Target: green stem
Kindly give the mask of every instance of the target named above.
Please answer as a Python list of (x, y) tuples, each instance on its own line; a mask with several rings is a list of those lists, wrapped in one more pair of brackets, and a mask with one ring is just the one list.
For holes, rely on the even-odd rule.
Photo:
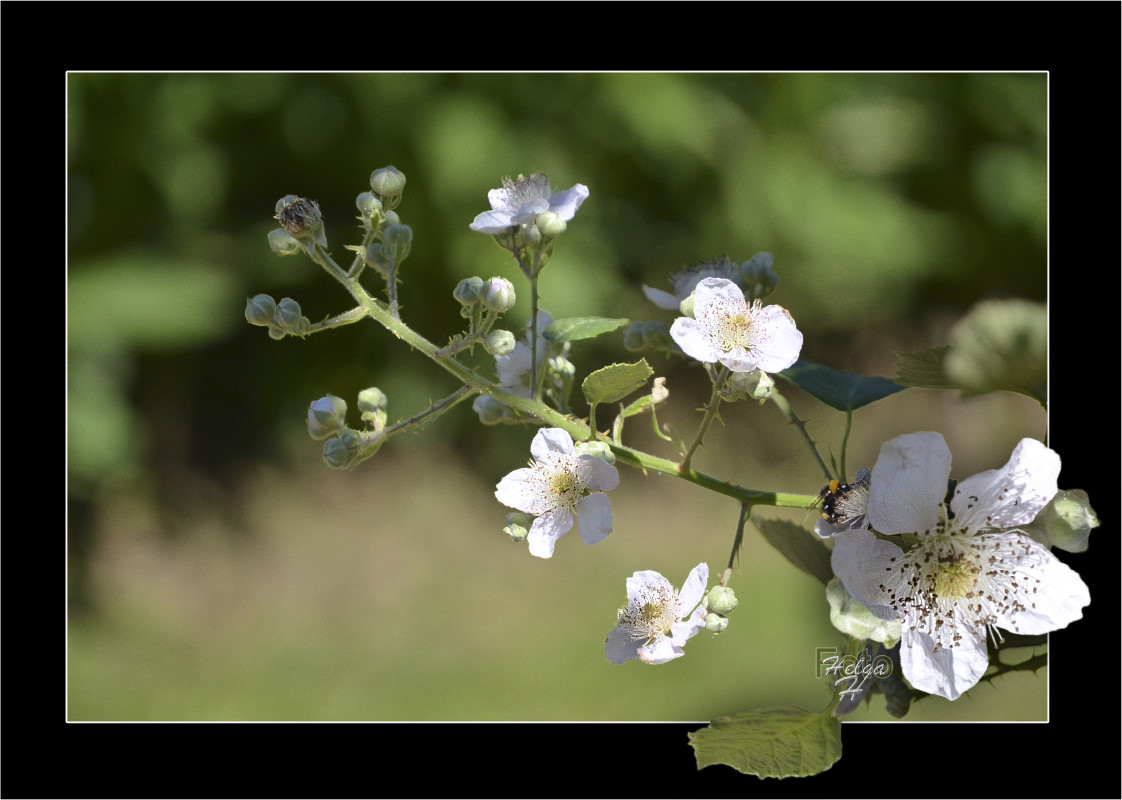
[(422, 427), (430, 423), (463, 400), (476, 393), (471, 387), (465, 385), (458, 389), (449, 396), (432, 404), (425, 410), (404, 421), (400, 421), (385, 429), (384, 433), (388, 436), (402, 429), (413, 427)]
[(744, 528), (751, 510), (751, 505), (747, 503), (742, 503), (735, 537), (727, 568), (721, 580), (721, 585), (725, 585), (730, 575), (733, 568), (743, 540)]
[(713, 391), (704, 416), (694, 441), (687, 451), (682, 462), (682, 467), (688, 470), (693, 454), (700, 445), (713, 419), (716, 415), (721, 399), (719, 392), (721, 386), (728, 377), (729, 371), (727, 367), (722, 367), (718, 374), (713, 380)]
[(777, 389), (773, 389), (770, 399), (776, 404), (791, 421), (800, 432), (815, 459), (818, 463), (827, 481), (834, 477), (820, 455), (814, 442), (807, 433), (805, 423), (798, 418), (788, 402)]
[(852, 409), (847, 409), (846, 414), (846, 423), (840, 450), (840, 459), (838, 479), (845, 483), (847, 474), (846, 466), (846, 452), (848, 440), (851, 431), (852, 419)]
[(313, 333), (338, 327), (349, 324), (352, 324), (368, 316), (366, 309), (361, 306), (359, 306), (354, 309), (324, 320), (320, 322), (312, 323), (306, 333)]

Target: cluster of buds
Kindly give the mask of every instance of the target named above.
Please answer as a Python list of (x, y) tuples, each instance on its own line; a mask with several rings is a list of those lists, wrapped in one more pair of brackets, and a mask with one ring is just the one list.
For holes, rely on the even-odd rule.
[(306, 336), (311, 325), (309, 318), (303, 315), (299, 303), (291, 298), (284, 298), (277, 303), (269, 294), (259, 294), (248, 300), (244, 316), (250, 324), (268, 328), (270, 337), (274, 339), (281, 339), (288, 335)]
[(302, 251), (313, 254), (316, 245), (326, 248), (328, 243), (324, 232), (323, 219), (318, 204), (314, 201), (289, 194), (277, 201), (275, 208), (275, 218), (280, 222), (280, 227), (271, 231), (268, 238), (272, 250), (281, 255), (290, 255)]
[(310, 437), (318, 441), (324, 440), (323, 459), (329, 467), (337, 469), (348, 468), (373, 456), (384, 442), (387, 399), (384, 393), (375, 386), (360, 392), (358, 402), (362, 420), (370, 426), (363, 430), (356, 430), (348, 427), (345, 422), (347, 403), (340, 398), (329, 394), (311, 403), (307, 417), (307, 426)]
[(719, 585), (711, 588), (702, 602), (707, 612), (705, 619), (705, 629), (715, 634), (723, 632), (728, 626), (728, 616), (738, 605), (738, 601), (733, 590), (728, 586)]

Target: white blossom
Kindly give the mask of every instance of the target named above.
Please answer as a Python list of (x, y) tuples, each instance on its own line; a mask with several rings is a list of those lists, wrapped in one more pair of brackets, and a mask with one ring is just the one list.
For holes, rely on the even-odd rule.
[(917, 689), (953, 700), (978, 683), (988, 667), (987, 635), (1000, 639), (997, 627), (1020, 634), (1041, 634), (1060, 629), (1082, 616), (1082, 608), (1090, 602), (1088, 589), (1078, 575), (1022, 530), (1057, 493), (1060, 456), (1036, 440), (1022, 439), (1003, 468), (982, 472), (959, 483), (948, 506), (944, 502), (952, 457), (941, 434), (926, 432), (901, 436), (883, 444), (872, 473), (867, 508), (867, 523), (881, 535), (917, 534), (919, 542), (907, 550), (866, 530), (852, 530), (835, 537), (832, 567), (853, 597), (880, 618), (902, 622), (900, 658), (905, 677)]
[(565, 221), (571, 220), (589, 192), (587, 187), (579, 183), (567, 190), (552, 192), (547, 176), (543, 173), (536, 173), (528, 177), (519, 175), (517, 179), (504, 178), (502, 187), (487, 192), (491, 209), (476, 216), (469, 228), (473, 230), (494, 235), (503, 233), (512, 227), (533, 224), (540, 213), (552, 212)]
[(691, 268), (672, 274), (669, 279), (674, 290), (673, 294), (644, 285), (643, 291), (648, 300), (661, 308), (678, 311), (682, 302), (691, 295), (703, 279), (713, 277), (730, 280), (739, 284), (740, 266), (726, 257), (723, 257), (711, 262), (703, 262)]
[(605, 656), (610, 662), (619, 664), (638, 658), (646, 663), (660, 664), (684, 655), (683, 645), (704, 628), (707, 612), (701, 603), (708, 581), (708, 565), (702, 562), (691, 571), (679, 593), (660, 573), (652, 571), (637, 571), (627, 581), (627, 604), (619, 613), (618, 624), (608, 635), (605, 641)]
[(527, 536), (530, 554), (547, 559), (552, 556), (556, 541), (576, 524), (582, 539), (588, 544), (594, 544), (606, 538), (612, 531), (612, 516), (610, 504), (605, 492), (615, 488), (619, 482), (617, 470), (601, 458), (576, 452), (571, 436), (561, 428), (540, 429), (531, 443), (532, 460), (529, 467), (515, 470), (504, 477), (497, 486), (495, 496), (503, 504), (536, 517)]
[(680, 317), (671, 325), (670, 334), (685, 353), (696, 360), (708, 363), (719, 362), (736, 372), (749, 372), (756, 369), (769, 373), (779, 372), (793, 365), (798, 358), (804, 338), (789, 313), (779, 305), (763, 306), (758, 299), (749, 306), (742, 291), (732, 280), (711, 277), (700, 280), (694, 292), (694, 318)]

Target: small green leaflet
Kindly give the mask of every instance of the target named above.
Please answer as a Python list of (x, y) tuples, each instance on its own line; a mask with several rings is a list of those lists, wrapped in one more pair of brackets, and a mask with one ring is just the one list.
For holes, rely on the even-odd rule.
[(778, 374), (830, 407), (843, 412), (851, 411), (903, 390), (905, 386), (885, 378), (860, 376), (801, 359), (791, 367)]
[(642, 387), (653, 374), (653, 370), (643, 358), (639, 362), (628, 364), (613, 364), (595, 371), (587, 376), (581, 384), (587, 402), (591, 405), (618, 401)]
[(573, 341), (591, 338), (610, 332), (629, 324), (629, 320), (624, 318), (574, 317), (555, 321), (545, 328), (542, 334), (545, 339), (552, 342), (562, 342)]
[(794, 705), (783, 705), (745, 711), (731, 716), (715, 718), (708, 726), (688, 735), (699, 769), (715, 764), (725, 764), (743, 773), (765, 778), (803, 777), (818, 774), (828, 769), (842, 756), (841, 720), (827, 712), (811, 712)]

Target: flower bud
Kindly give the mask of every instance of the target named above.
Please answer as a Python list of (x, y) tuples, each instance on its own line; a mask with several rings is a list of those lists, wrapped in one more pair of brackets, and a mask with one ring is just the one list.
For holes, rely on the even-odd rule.
[(640, 321), (633, 321), (623, 331), (623, 343), (626, 349), (633, 351), (642, 351), (645, 347), (643, 332), (644, 323)]
[(521, 237), (523, 244), (531, 248), (537, 248), (542, 244), (543, 238), (542, 233), (536, 223), (524, 226), (521, 231)]
[(386, 210), (384, 214), (384, 218), (386, 226), (400, 224), (400, 216), (394, 211), (390, 210)]
[(706, 598), (706, 605), (707, 609), (718, 614), (726, 615), (735, 609), (738, 605), (738, 601), (732, 589), (728, 587), (719, 585), (711, 588)]
[(528, 534), (533, 522), (533, 518), (529, 515), (518, 511), (507, 514), (506, 521), (506, 525), (502, 530), (516, 542), (524, 540)]
[(516, 344), (516, 340), (512, 332), (505, 330), (496, 330), (487, 335), (484, 340), (484, 346), (488, 353), (495, 356), (502, 356), (509, 355), (515, 348)]
[(727, 617), (719, 613), (710, 611), (705, 618), (705, 629), (715, 634), (722, 633), (728, 626), (729, 621)]
[(548, 238), (555, 238), (564, 232), (567, 226), (566, 222), (561, 216), (554, 212), (547, 211), (539, 214), (536, 220), (536, 224), (542, 235)]
[(747, 372), (733, 372), (726, 383), (731, 389), (753, 399), (764, 401), (771, 396), (775, 384), (773, 379), (766, 373), (758, 369)]
[(345, 400), (329, 394), (310, 404), (307, 419), (307, 425), (309, 434), (313, 439), (322, 440), (335, 433), (344, 426), (347, 407)]
[(274, 228), (268, 235), (269, 244), (271, 249), (279, 255), (289, 255), (297, 253), (301, 250), (301, 246), (298, 240), (291, 234), (283, 228)]
[(690, 318), (694, 318), (694, 305), (695, 297), (692, 293), (680, 303), (680, 311), (683, 316)]
[(282, 228), (294, 236), (312, 233), (318, 227), (322, 225), (322, 216), (318, 204), (314, 201), (292, 195), (287, 195), (277, 203), (275, 217), (280, 223)]
[(479, 417), (482, 424), (491, 426), (501, 424), (504, 420), (506, 408), (505, 404), (490, 396), (486, 395), (479, 395), (473, 403), (473, 409)]
[(574, 447), (575, 452), (579, 455), (590, 455), (601, 459), (612, 465), (615, 465), (615, 456), (610, 447), (606, 442), (594, 440), (590, 441), (575, 442)]
[(391, 208), (396, 207), (400, 201), (399, 197), (402, 193), (406, 182), (404, 174), (391, 165), (374, 171), (371, 175), (370, 182), (373, 192), (385, 201), (393, 201), (386, 204)]
[(376, 269), (384, 275), (387, 275), (393, 263), (393, 251), (381, 243), (376, 242), (369, 245), (366, 250), (365, 257), (366, 263)]
[(303, 317), (299, 303), (291, 298), (283, 298), (276, 306), (276, 311), (274, 317), (275, 322), (282, 328), (290, 330), (294, 330), (300, 325), (300, 321)]
[(273, 298), (266, 294), (260, 294), (248, 300), (245, 312), (245, 317), (250, 324), (258, 326), (267, 326), (272, 324), (277, 307)]
[(339, 438), (332, 438), (325, 442), (323, 452), (323, 459), (328, 466), (334, 469), (343, 469), (350, 465), (352, 458), (352, 454), (344, 441)]
[(773, 258), (772, 254), (765, 252), (759, 252), (749, 260), (740, 265), (740, 283), (749, 303), (754, 299), (762, 298), (774, 291), (778, 284), (779, 278), (772, 268)]
[(473, 277), (460, 281), (453, 293), (454, 297), (461, 305), (468, 306), (473, 306), (479, 303), (483, 296), (484, 283), (482, 279), (478, 277)]
[(383, 240), (386, 246), (392, 248), (398, 265), (408, 256), (413, 236), (411, 228), (407, 225), (398, 223), (386, 226), (383, 233)]
[(369, 387), (358, 394), (358, 407), (363, 412), (371, 412), (385, 409), (388, 404), (388, 400), (385, 394), (377, 387)]
[(1031, 524), (1024, 526), (1024, 531), (1041, 543), (1071, 552), (1085, 552), (1088, 546), (1088, 540), (1091, 529), (1099, 526), (1099, 519), (1090, 505), (1088, 495), (1084, 490), (1060, 490), (1043, 510), (1039, 512)]
[(484, 303), (489, 310), (495, 313), (503, 313), (511, 309), (515, 305), (516, 299), (515, 289), (509, 280), (499, 277), (494, 277), (484, 283), (481, 292)]
[(356, 199), (356, 206), (360, 212), (361, 218), (365, 227), (370, 228), (372, 223), (376, 218), (380, 220), (383, 207), (382, 202), (375, 197), (373, 193), (369, 192), (361, 192)]
[(830, 620), (836, 629), (849, 636), (881, 642), (889, 649), (899, 641), (901, 634), (901, 622), (897, 619), (886, 621), (877, 617), (865, 607), (859, 604), (849, 593), (840, 579), (835, 577), (827, 584), (826, 594), (830, 609)]

